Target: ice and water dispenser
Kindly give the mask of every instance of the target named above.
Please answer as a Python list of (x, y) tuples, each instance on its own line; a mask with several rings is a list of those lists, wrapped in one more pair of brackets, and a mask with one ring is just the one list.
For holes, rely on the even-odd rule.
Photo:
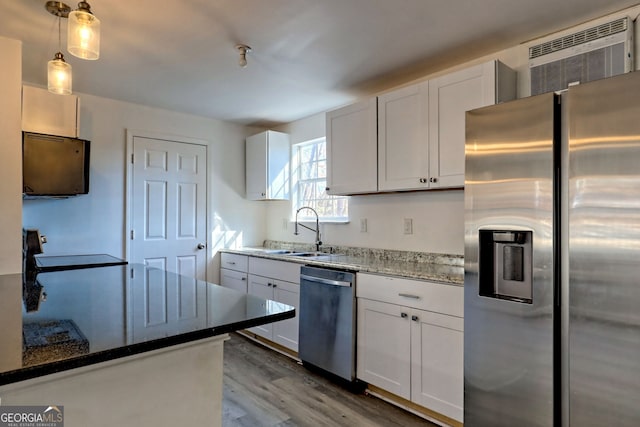
[(479, 268), (479, 292), (481, 296), (503, 299), (524, 303), (532, 303), (532, 232), (516, 230), (479, 230), (480, 245), (479, 252), (480, 263)]

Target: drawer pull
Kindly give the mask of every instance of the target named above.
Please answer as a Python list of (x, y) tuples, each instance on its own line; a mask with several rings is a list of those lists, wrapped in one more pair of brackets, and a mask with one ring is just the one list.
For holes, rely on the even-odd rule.
[(414, 299), (420, 299), (420, 296), (410, 294), (402, 293), (397, 294), (401, 297), (409, 298)]
[(234, 265), (236, 265), (236, 262), (229, 262), (228, 260), (227, 264)]

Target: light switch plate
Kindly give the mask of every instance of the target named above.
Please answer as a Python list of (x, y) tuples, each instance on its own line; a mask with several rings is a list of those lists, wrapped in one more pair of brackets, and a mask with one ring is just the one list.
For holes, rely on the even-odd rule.
[(409, 235), (413, 233), (413, 229), (412, 218), (405, 218), (404, 221), (404, 234)]

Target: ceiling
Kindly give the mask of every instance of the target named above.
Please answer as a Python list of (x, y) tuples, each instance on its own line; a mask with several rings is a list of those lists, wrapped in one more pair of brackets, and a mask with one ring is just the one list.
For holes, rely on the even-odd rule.
[[(65, 53), (65, 57), (73, 68), (73, 90), (78, 92), (244, 124), (266, 126), (288, 122), (343, 105), (383, 85), (391, 77), (416, 77), (436, 64), (454, 65), (458, 58), (472, 59), (637, 4), (637, 0), (327, 0), (134, 0), (91, 0), (92, 11), (102, 22), (101, 55), (99, 61), (84, 61)], [(23, 81), (46, 86), (46, 64), (58, 50), (57, 18), (45, 10), (45, 0), (3, 0), (3, 12), (0, 16), (0, 36), (23, 40)], [(235, 47), (239, 42), (251, 46), (246, 69), (238, 66), (239, 55)], [(66, 22), (62, 20), (64, 54)]]

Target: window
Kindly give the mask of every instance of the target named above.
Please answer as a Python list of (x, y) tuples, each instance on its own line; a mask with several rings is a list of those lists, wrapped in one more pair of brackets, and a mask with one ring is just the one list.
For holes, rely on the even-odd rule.
[[(331, 196), (326, 193), (326, 138), (320, 138), (294, 145), (293, 152), (293, 169), (292, 173), (293, 183), (293, 216), (300, 207), (307, 206), (315, 209), (319, 216), (321, 221), (328, 222), (332, 221), (339, 222), (348, 221), (348, 196)], [(308, 210), (302, 210), (298, 216), (299, 220), (315, 220), (313, 213)]]

